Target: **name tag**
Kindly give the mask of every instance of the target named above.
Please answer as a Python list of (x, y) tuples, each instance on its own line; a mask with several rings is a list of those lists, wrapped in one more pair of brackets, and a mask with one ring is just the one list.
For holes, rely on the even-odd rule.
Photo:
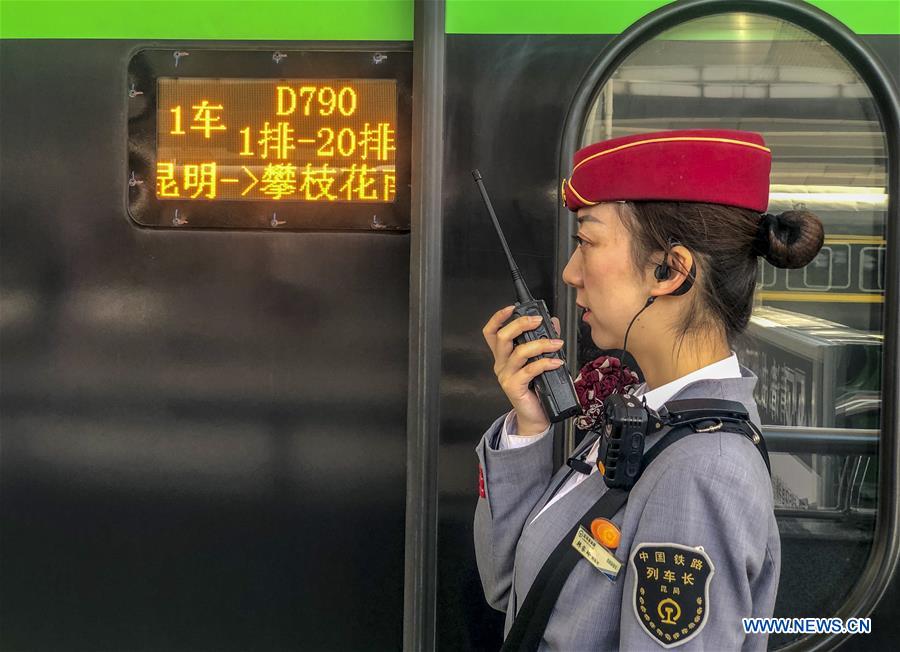
[(615, 580), (622, 564), (612, 553), (594, 539), (588, 531), (582, 526), (580, 526), (572, 543), (573, 547), (596, 568), (599, 570), (611, 580)]

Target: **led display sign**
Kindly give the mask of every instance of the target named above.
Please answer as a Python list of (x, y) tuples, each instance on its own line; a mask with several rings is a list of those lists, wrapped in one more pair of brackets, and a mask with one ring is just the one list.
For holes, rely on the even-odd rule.
[(138, 53), (130, 64), (129, 113), (129, 210), (133, 219), (146, 226), (309, 229), (409, 229), (409, 156), (411, 60), (407, 53), (300, 51), (293, 52), (152, 50)]
[(396, 194), (397, 102), (395, 80), (338, 79), (290, 79), (284, 80), (228, 79), (222, 80), (163, 78), (158, 81), (156, 198), (160, 199), (308, 201), (313, 202), (393, 202)]

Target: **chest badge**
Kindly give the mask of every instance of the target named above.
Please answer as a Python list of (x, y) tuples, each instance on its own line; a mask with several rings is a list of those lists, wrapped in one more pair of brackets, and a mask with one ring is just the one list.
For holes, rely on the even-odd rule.
[(665, 648), (675, 647), (689, 641), (700, 632), (708, 620), (709, 604), (709, 585), (715, 569), (708, 555), (701, 547), (695, 548), (673, 543), (642, 543), (632, 549), (630, 560), (635, 577), (633, 601), (635, 616), (645, 632)]
[(571, 545), (598, 570), (602, 572), (608, 579), (615, 581), (622, 564), (609, 550), (595, 540), (591, 535), (583, 526), (580, 526)]

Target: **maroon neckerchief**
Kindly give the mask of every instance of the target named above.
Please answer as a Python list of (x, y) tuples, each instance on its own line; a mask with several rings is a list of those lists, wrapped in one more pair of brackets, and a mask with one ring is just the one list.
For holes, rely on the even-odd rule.
[(582, 367), (574, 382), (576, 393), (583, 410), (583, 414), (575, 419), (575, 426), (582, 430), (588, 430), (593, 427), (603, 412), (603, 404), (606, 397), (613, 393), (624, 394), (634, 385), (640, 382), (638, 375), (627, 367), (623, 366), (619, 359), (611, 356), (600, 356)]

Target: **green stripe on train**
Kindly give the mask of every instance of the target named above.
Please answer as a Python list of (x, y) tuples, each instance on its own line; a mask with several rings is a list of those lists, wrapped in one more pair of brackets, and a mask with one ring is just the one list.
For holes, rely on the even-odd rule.
[[(409, 41), (413, 39), (413, 0), (108, 0), (0, 0), (0, 38), (223, 39), (284, 40), (390, 40)], [(658, 0), (446, 0), (446, 33), (505, 34), (618, 34), (648, 13), (668, 3)], [(900, 2), (896, 0), (814, 0), (810, 3), (835, 17), (858, 34), (900, 34)], [(677, 38), (756, 40), (773, 38), (770, 32), (705, 31), (697, 34), (682, 31)]]
[(411, 41), (413, 37), (413, 0), (206, 0), (87, 0), (0, 0), (0, 38), (93, 39), (179, 39), (202, 40), (212, 39), (309, 40), (378, 40)]
[[(618, 34), (647, 14), (669, 3), (657, 0), (446, 0), (446, 33), (462, 34)], [(810, 4), (833, 16), (858, 34), (900, 34), (900, 0), (813, 0)], [(764, 30), (758, 33), (707, 31), (695, 34), (682, 33), (677, 37), (701, 40), (770, 40), (771, 34)]]

